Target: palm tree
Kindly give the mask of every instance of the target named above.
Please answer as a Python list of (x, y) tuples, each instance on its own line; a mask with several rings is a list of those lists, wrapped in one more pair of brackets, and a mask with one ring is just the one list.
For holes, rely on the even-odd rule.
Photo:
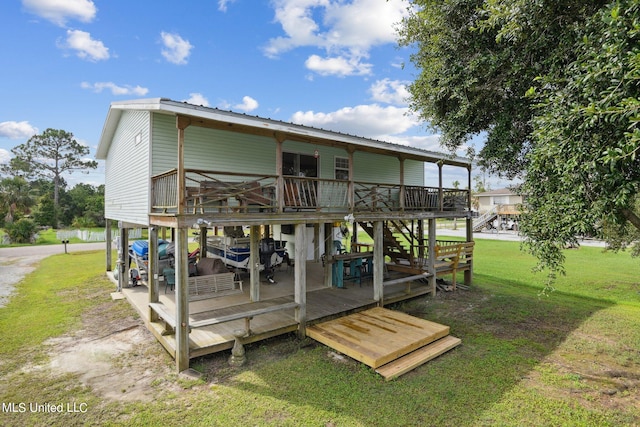
[(13, 177), (0, 180), (0, 210), (7, 213), (6, 214), (4, 219), (6, 223), (12, 223), (16, 212), (22, 212), (27, 214), (30, 212), (29, 208), (34, 205), (35, 201), (31, 194), (30, 184), (23, 177)]

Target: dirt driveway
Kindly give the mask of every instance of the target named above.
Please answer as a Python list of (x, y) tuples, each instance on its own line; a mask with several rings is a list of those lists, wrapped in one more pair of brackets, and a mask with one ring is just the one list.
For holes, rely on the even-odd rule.
[[(45, 366), (23, 366), (21, 372), (46, 370), (54, 377), (70, 373), (75, 374), (79, 382), (93, 389), (98, 395), (111, 400), (151, 400), (158, 392), (158, 384), (166, 382), (173, 372), (171, 359), (157, 343), (150, 333), (124, 300), (112, 301), (106, 293), (105, 302), (82, 314), (82, 327), (62, 336), (50, 339), (44, 342), (49, 359)], [(17, 283), (37, 267), (42, 259), (53, 254), (64, 253), (64, 245), (0, 248), (0, 309), (8, 303)], [(68, 245), (68, 252), (76, 252), (105, 249), (105, 243), (96, 243)], [(174, 386), (169, 382), (163, 389), (170, 389)]]
[[(0, 248), (0, 307), (3, 307), (8, 301), (10, 296), (13, 292), (15, 284), (19, 282), (29, 273), (35, 269), (39, 261), (44, 258), (53, 254), (64, 253), (64, 245), (51, 245), (29, 246), (5, 248)], [(75, 244), (67, 246), (68, 252), (73, 252), (103, 249), (105, 248), (105, 242), (98, 243)]]

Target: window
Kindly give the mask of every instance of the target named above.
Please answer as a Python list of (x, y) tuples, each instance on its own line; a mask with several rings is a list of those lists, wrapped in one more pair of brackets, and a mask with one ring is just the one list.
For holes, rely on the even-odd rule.
[(283, 174), (288, 176), (311, 177), (318, 177), (318, 160), (312, 155), (308, 155), (296, 153), (289, 153), (285, 152), (283, 155)]
[(493, 196), (493, 204), (496, 205), (501, 205), (508, 204), (508, 196)]
[(335, 157), (334, 165), (335, 165), (334, 171), (335, 179), (338, 180), (349, 180), (349, 159), (344, 157)]

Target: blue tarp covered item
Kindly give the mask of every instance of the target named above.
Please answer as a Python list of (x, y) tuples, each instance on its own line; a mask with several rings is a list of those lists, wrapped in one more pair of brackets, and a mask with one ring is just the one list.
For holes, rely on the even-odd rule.
[[(148, 256), (148, 240), (136, 240), (131, 245), (131, 250), (134, 251), (137, 256), (144, 258)], [(158, 245), (159, 258), (162, 259), (167, 257), (166, 249), (169, 244), (170, 243), (164, 240), (159, 240)]]
[(146, 240), (137, 240), (132, 243), (131, 248), (135, 253), (137, 255), (141, 257), (146, 257), (148, 254), (148, 241)]

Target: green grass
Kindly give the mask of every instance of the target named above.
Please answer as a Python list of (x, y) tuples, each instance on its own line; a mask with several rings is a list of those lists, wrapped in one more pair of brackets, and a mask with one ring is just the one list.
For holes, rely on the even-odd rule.
[(186, 383), (172, 375), (156, 380), (157, 398), (150, 402), (100, 400), (90, 389), (78, 386), (78, 380), (70, 375), (53, 379), (39, 371), (19, 372), (22, 366), (36, 355), (40, 360), (47, 357), (39, 347), (44, 340), (78, 328), (82, 314), (101, 305), (105, 317), (133, 315), (127, 304), (109, 301), (108, 293), (114, 288), (100, 276), (103, 262), (100, 254), (59, 255), (43, 261), (41, 267), (18, 286), (18, 294), (6, 308), (0, 309), (1, 371), (12, 372), (10, 380), (0, 379), (0, 401), (68, 401), (70, 397), (91, 403), (89, 413), (65, 418), (33, 414), (10, 414), (21, 425), (66, 425), (70, 424), (141, 425), (400, 426), (434, 425), (453, 426), (520, 426), (524, 425), (611, 426), (640, 424), (640, 327), (640, 299), (637, 260), (626, 254), (602, 253), (602, 249), (585, 247), (567, 252), (567, 276), (558, 279), (555, 292), (540, 297), (545, 277), (530, 272), (535, 260), (519, 251), (519, 243), (479, 240), (476, 249), (475, 283), (470, 290), (439, 294), (437, 298), (421, 298), (393, 307), (419, 317), (450, 325), (452, 334), (463, 339), (463, 345), (393, 381), (386, 382), (366, 366), (351, 360), (337, 361), (328, 356), (329, 349), (312, 341), (286, 336), (247, 346), (248, 365), (239, 369), (227, 366), (228, 351), (195, 360), (191, 364), (205, 374), (203, 381)]

